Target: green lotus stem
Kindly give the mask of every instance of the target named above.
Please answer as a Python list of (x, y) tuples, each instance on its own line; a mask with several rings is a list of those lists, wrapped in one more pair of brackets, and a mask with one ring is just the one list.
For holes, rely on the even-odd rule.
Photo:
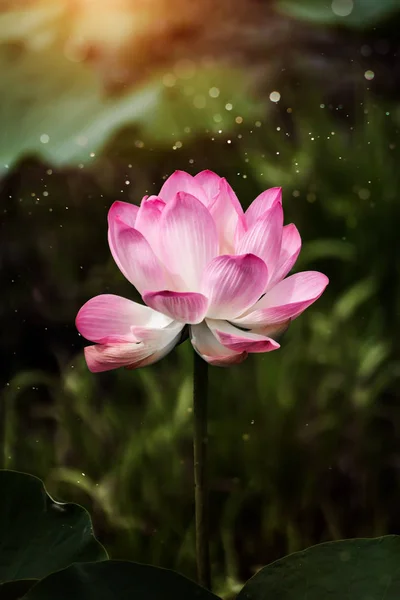
[(195, 351), (194, 359), (193, 398), (194, 430), (194, 472), (195, 496), (196, 553), (198, 580), (199, 584), (206, 588), (211, 590), (211, 581), (209, 547), (208, 498), (206, 459), (207, 455), (207, 415), (208, 393), (208, 365)]

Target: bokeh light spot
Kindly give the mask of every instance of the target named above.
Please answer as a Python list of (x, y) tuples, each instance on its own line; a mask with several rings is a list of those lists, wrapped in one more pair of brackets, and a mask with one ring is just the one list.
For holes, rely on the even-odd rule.
[(333, 0), (331, 6), (333, 11), (335, 15), (342, 17), (344, 17), (350, 15), (353, 10), (354, 6), (354, 4), (353, 0)]
[(278, 91), (274, 91), (270, 93), (269, 98), (271, 101), (276, 103), (279, 102), (279, 101), (281, 97), (280, 93)]
[(216, 87), (213, 87), (209, 89), (209, 96), (213, 98), (217, 98), (220, 94), (220, 90)]

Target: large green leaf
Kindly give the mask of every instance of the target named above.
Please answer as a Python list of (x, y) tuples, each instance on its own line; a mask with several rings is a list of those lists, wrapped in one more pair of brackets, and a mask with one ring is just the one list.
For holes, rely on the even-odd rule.
[(302, 599), (313, 600), (343, 600), (347, 598), (354, 600), (398, 600), (400, 596), (400, 536), (387, 536), (375, 539), (357, 539), (321, 544), (291, 555), (275, 562), (259, 571), (244, 587), (237, 600), (298, 600)]
[(399, 0), (356, 0), (353, 2), (350, 0), (337, 0), (333, 3), (332, 0), (277, 0), (277, 5), (279, 10), (293, 17), (312, 22), (323, 24), (341, 24), (345, 26), (357, 28), (364, 28), (372, 26), (396, 11), (400, 10)]
[(181, 575), (172, 571), (151, 566), (121, 561), (107, 561), (107, 562), (87, 564), (77, 564), (50, 576), (40, 582), (25, 596), (23, 600), (171, 600), (218, 600), (215, 595)]
[(0, 471), (0, 583), (26, 579), (39, 579), (76, 561), (90, 561), (105, 560), (107, 556), (105, 550), (94, 537), (90, 518), (86, 510), (76, 504), (63, 504), (56, 502), (47, 494), (41, 481), (34, 476), (12, 471)]

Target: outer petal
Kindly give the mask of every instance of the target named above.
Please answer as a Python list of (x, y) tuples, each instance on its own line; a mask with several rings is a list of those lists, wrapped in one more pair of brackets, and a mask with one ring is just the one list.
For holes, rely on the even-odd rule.
[(201, 291), (209, 298), (209, 308), (207, 312), (207, 317), (229, 319), (241, 314), (256, 302), (264, 291), (268, 277), (268, 271), (263, 261), (252, 254), (238, 256), (220, 255), (210, 262), (204, 272)]
[(195, 178), (186, 172), (177, 170), (167, 179), (160, 190), (159, 197), (166, 202), (172, 201), (179, 192), (186, 192), (197, 198), (202, 204), (207, 205), (209, 201), (207, 196), (201, 185), (195, 179)]
[(139, 343), (119, 343), (121, 344), (99, 345), (88, 346), (84, 349), (86, 362), (90, 371), (94, 373), (102, 372), (122, 367), (128, 367), (135, 364), (141, 364), (139, 363), (151, 355), (151, 351), (145, 346)]
[(183, 291), (199, 291), (200, 280), (205, 266), (218, 254), (218, 240), (216, 228), (214, 221), (206, 207), (193, 196), (184, 192), (178, 194), (168, 203), (163, 212), (160, 222), (160, 247), (163, 254), (163, 263), (172, 275), (182, 279), (186, 287)]
[(219, 342), (231, 350), (239, 352), (259, 353), (272, 351), (281, 347), (278, 343), (272, 339), (263, 335), (239, 329), (226, 321), (205, 319), (207, 324)]
[(271, 277), (278, 262), (281, 250), (283, 223), (283, 211), (280, 203), (275, 203), (275, 205), (258, 218), (244, 235), (238, 244), (236, 250), (238, 254), (250, 253), (254, 254), (263, 260), (267, 266)]
[(261, 216), (268, 210), (277, 202), (282, 204), (282, 190), (279, 186), (274, 188), (271, 188), (263, 192), (254, 200), (246, 211), (245, 215), (247, 223), (249, 227), (253, 225), (260, 216)]
[(135, 226), (136, 219), (139, 209), (139, 207), (133, 204), (128, 203), (120, 201), (115, 201), (110, 208), (108, 215), (108, 221), (118, 218), (121, 221), (127, 225), (133, 227)]
[(178, 342), (180, 338), (182, 328), (182, 324), (172, 323), (169, 327), (157, 330), (158, 334), (153, 336), (150, 342), (146, 341), (134, 343), (127, 343), (113, 344), (89, 346), (85, 348), (85, 357), (90, 371), (95, 372), (101, 372), (123, 367), (130, 369), (141, 367), (155, 362), (165, 356)]
[(240, 318), (234, 319), (235, 324), (251, 328), (266, 324), (281, 323), (289, 319), (293, 319), (300, 315), (303, 311), (320, 297), (327, 285), (329, 281), (326, 276), (318, 272), (310, 271), (295, 274), (285, 279), (273, 287), (260, 301), (255, 304), (253, 308)]
[(229, 366), (234, 364), (238, 364), (244, 361), (248, 356), (247, 352), (237, 352), (224, 347), (215, 337), (206, 324), (204, 322), (198, 325), (192, 325), (190, 328), (191, 341), (194, 348), (199, 355), (207, 362), (215, 366)]
[(283, 279), (290, 271), (293, 267), (297, 259), (301, 249), (301, 240), (299, 232), (294, 224), (291, 224), (284, 227), (283, 228), (281, 249), (277, 265), (269, 283), (269, 287)]
[(165, 206), (165, 202), (156, 196), (151, 196), (142, 200), (141, 205), (138, 211), (135, 224), (135, 228), (144, 236), (156, 255), (160, 258), (159, 241), (159, 229), (162, 212)]
[(123, 221), (124, 217), (117, 214), (113, 206), (110, 210), (109, 215), (109, 225), (108, 238), (111, 252), (115, 261), (123, 274), (140, 292), (144, 289), (152, 290), (163, 289), (168, 285), (167, 278), (163, 268), (144, 236), (137, 230)]
[[(286, 332), (290, 325), (290, 318), (289, 320), (280, 323), (266, 324), (268, 325), (263, 324), (259, 324), (259, 326), (254, 327), (248, 330), (254, 333), (272, 338), (277, 342), (285, 332)], [(234, 324), (234, 321), (231, 322)]]
[(182, 323), (198, 323), (203, 320), (207, 310), (208, 304), (208, 299), (203, 295), (198, 293), (184, 292), (175, 292), (166, 290), (158, 292), (144, 292), (143, 298), (147, 305), (160, 312)]
[(150, 308), (122, 297), (110, 294), (104, 294), (92, 298), (82, 306), (76, 318), (76, 326), (80, 333), (87, 339), (94, 342), (105, 344), (136, 341), (132, 333), (132, 326), (153, 327), (165, 327), (171, 323), (171, 319), (154, 311)]

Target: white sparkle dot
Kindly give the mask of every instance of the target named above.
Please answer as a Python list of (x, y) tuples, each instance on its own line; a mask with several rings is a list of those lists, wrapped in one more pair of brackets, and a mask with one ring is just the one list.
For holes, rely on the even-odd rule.
[(44, 144), (46, 144), (48, 143), (50, 139), (49, 135), (45, 134), (42, 134), (40, 137), (40, 142)]
[(276, 103), (279, 102), (279, 101), (281, 97), (280, 93), (278, 91), (274, 91), (270, 93), (269, 98), (271, 101)]

